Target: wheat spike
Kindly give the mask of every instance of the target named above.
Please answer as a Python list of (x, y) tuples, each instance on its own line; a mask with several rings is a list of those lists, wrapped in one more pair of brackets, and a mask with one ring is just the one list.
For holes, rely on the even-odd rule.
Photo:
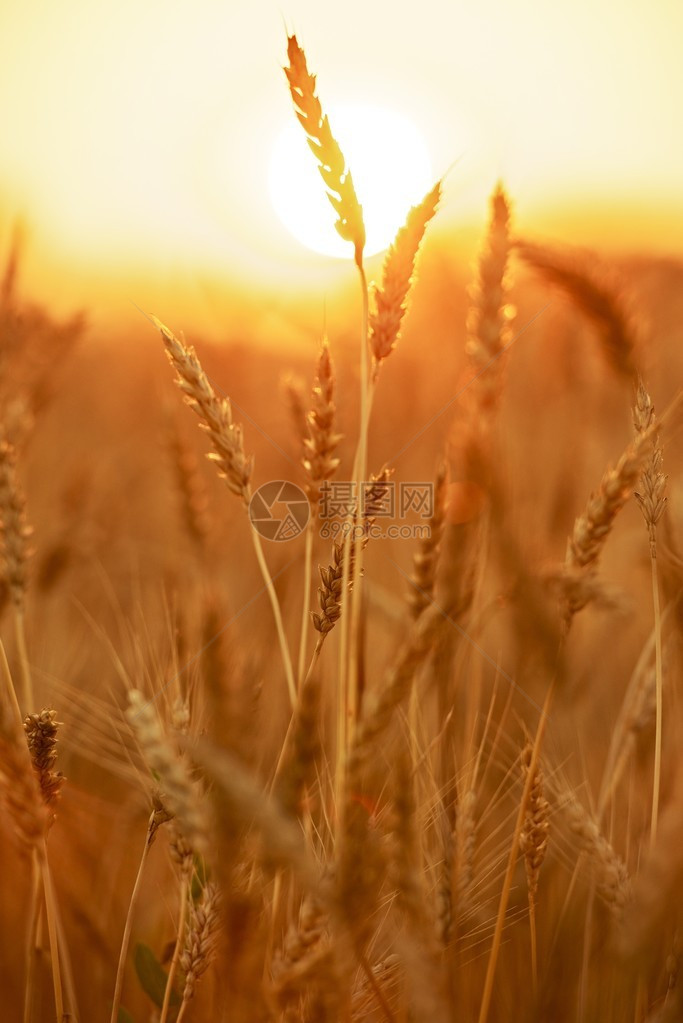
[[(329, 633), (341, 616), (343, 575), (344, 542), (336, 539), (333, 546), (333, 561), (327, 568), (319, 567), (322, 586), (318, 589), (320, 613), (312, 612), (314, 628), (323, 635)], [(377, 517), (382, 511), (392, 471), (385, 467), (377, 474), (373, 476), (363, 490), (362, 499), (362, 526), (365, 534), (362, 538), (361, 545), (364, 550), (368, 542), (370, 531)], [(353, 583), (356, 552), (356, 543), (350, 544), (349, 580), (349, 591)]]
[(414, 273), (416, 256), (427, 225), (434, 215), (441, 195), (441, 182), (439, 181), (418, 205), (411, 208), (406, 220), (389, 249), (384, 261), (381, 285), (374, 289), (374, 310), (370, 313), (369, 322), (370, 331), (369, 340), (373, 358), (374, 372), (376, 377), (381, 362), (391, 354), (398, 340)]
[(29, 554), (27, 542), (32, 532), (26, 521), (25, 502), (16, 474), (16, 457), (14, 447), (7, 441), (0, 438), (0, 532), (3, 548), (3, 573), (13, 602), (18, 611), (23, 611), (25, 600), (27, 582), (26, 577), (26, 565)]
[(336, 449), (343, 436), (335, 431), (336, 410), (335, 403), (335, 376), (328, 343), (325, 338), (322, 344), (318, 363), (316, 379), (313, 387), (311, 408), (306, 417), (307, 432), (303, 440), (304, 453), (303, 464), (308, 480), (307, 490), (313, 513), (317, 511), (318, 506), (319, 484), (333, 476), (339, 464), (339, 459), (335, 454)]
[[(208, 824), (202, 800), (196, 784), (190, 776), (187, 766), (165, 735), (152, 701), (147, 699), (137, 690), (129, 692), (129, 705), (125, 715), (137, 738), (145, 760), (149, 768), (158, 778), (164, 804), (177, 817), (185, 840), (198, 854), (204, 854), (208, 846)], [(184, 850), (178, 849), (178, 857), (182, 862)]]
[(634, 410), (634, 426), (637, 437), (655, 430), (651, 450), (643, 468), (640, 484), (643, 493), (636, 492), (635, 496), (641, 509), (648, 531), (652, 558), (656, 558), (656, 527), (667, 503), (665, 493), (667, 478), (661, 471), (663, 457), (662, 450), (658, 443), (658, 434), (656, 430), (654, 405), (644, 386), (643, 381), (639, 379)]
[(253, 466), (253, 458), (245, 456), (241, 426), (233, 424), (230, 399), (218, 399), (204, 371), (194, 349), (180, 340), (156, 317), (151, 318), (161, 333), (169, 360), (176, 372), (177, 383), (187, 403), (200, 418), (202, 427), (209, 435), (214, 451), (207, 457), (216, 463), (219, 474), (232, 492), (241, 497), (247, 505), (250, 498), (250, 483)]
[(218, 927), (218, 890), (215, 884), (208, 882), (205, 886), (198, 902), (192, 904), (190, 911), (184, 948), (180, 958), (180, 965), (185, 975), (185, 982), (182, 999), (183, 1006), (193, 998), (198, 981), (207, 969), (215, 953)]
[(481, 417), (490, 418), (498, 401), (501, 383), (501, 368), (500, 357), (510, 342), (513, 310), (507, 303), (509, 257), (510, 253), (510, 204), (503, 187), (499, 184), (494, 191), (490, 203), (491, 210), (489, 225), (484, 248), (479, 258), (478, 279), (471, 295), (471, 306), (468, 318), (468, 338), (466, 349), (476, 375), (470, 390)]
[(445, 519), (447, 485), (448, 477), (446, 464), (442, 462), (437, 471), (433, 492), (433, 512), (430, 518), (428, 536), (420, 539), (419, 550), (414, 554), (410, 589), (408, 593), (408, 600), (411, 617), (416, 618), (433, 600), (436, 583), (436, 578)]
[(0, 794), (7, 814), (23, 853), (30, 854), (39, 846), (45, 836), (50, 820), (48, 808), (43, 798), (36, 773), (32, 768), (31, 758), (25, 740), (18, 723), (5, 705), (0, 703)]
[(65, 779), (61, 772), (53, 770), (57, 757), (57, 736), (59, 724), (56, 711), (52, 709), (43, 709), (40, 713), (27, 716), (24, 722), (24, 729), (33, 766), (38, 778), (43, 801), (50, 812), (49, 825), (53, 824), (55, 817), (54, 808), (59, 798)]
[(576, 519), (572, 535), (569, 539), (562, 574), (562, 595), (564, 624), (567, 629), (574, 615), (585, 606), (590, 598), (592, 577), (596, 571), (600, 555), (617, 515), (629, 498), (651, 453), (654, 427), (650, 426), (645, 432), (639, 433), (623, 454), (615, 466), (606, 470), (597, 493), (591, 496), (583, 514)]
[(631, 884), (628, 872), (624, 863), (611, 844), (602, 833), (597, 823), (576, 798), (571, 794), (565, 798), (564, 806), (570, 830), (577, 838), (583, 851), (587, 853), (592, 863), (597, 892), (613, 913), (617, 915), (621, 914), (631, 897)]
[(561, 253), (521, 240), (515, 243), (515, 248), (520, 257), (547, 281), (561, 290), (596, 328), (601, 338), (605, 358), (617, 374), (631, 381), (636, 377), (634, 327), (624, 308), (616, 287), (607, 279), (589, 266), (585, 258)]
[(309, 73), (305, 54), (294, 35), (288, 38), (287, 52), (289, 64), (284, 70), (288, 81), (296, 115), (307, 136), (309, 145), (318, 163), (318, 168), (327, 190), (328, 198), (337, 215), (336, 230), (343, 239), (353, 244), (356, 264), (360, 267), (366, 239), (362, 208), (358, 200), (350, 171), (340, 148), (332, 133), (327, 116), (323, 114), (320, 101), (316, 95), (316, 76)]
[[(520, 848), (524, 854), (530, 902), (535, 902), (538, 885), (539, 873), (547, 852), (549, 824), (549, 803), (545, 797), (543, 772), (539, 762), (535, 769), (520, 838)], [(532, 745), (529, 741), (522, 751), (521, 762), (523, 777), (528, 773), (532, 755)]]

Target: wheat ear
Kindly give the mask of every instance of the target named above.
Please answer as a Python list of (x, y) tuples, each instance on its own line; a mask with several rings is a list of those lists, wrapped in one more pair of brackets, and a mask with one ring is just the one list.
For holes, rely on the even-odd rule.
[(199, 901), (191, 906), (187, 930), (185, 945), (180, 958), (180, 965), (185, 977), (181, 1006), (175, 1023), (181, 1023), (189, 1003), (194, 996), (196, 985), (208, 967), (215, 953), (218, 923), (218, 889), (214, 883), (208, 882), (203, 889)]
[(53, 769), (57, 758), (57, 736), (59, 725), (56, 711), (52, 709), (44, 709), (38, 714), (29, 715), (23, 723), (33, 767), (38, 778), (42, 799), (49, 812), (48, 828), (52, 826), (56, 817), (55, 806), (60, 796), (65, 779), (62, 773)]
[(153, 701), (144, 697), (138, 690), (130, 690), (126, 717), (135, 734), (145, 761), (151, 772), (158, 779), (163, 804), (177, 817), (185, 837), (193, 849), (200, 854), (205, 854), (209, 846), (209, 826), (203, 802), (197, 785), (192, 778), (186, 764), (166, 736), (155, 709)]
[(313, 385), (311, 407), (306, 416), (306, 432), (303, 438), (303, 464), (307, 479), (307, 491), (311, 507), (311, 514), (305, 538), (304, 573), (304, 597), (300, 637), (297, 686), (302, 684), (305, 666), (309, 619), (309, 610), (314, 529), (319, 509), (320, 485), (332, 477), (340, 464), (335, 452), (343, 436), (336, 431), (335, 379), (328, 341), (324, 338), (319, 357), (316, 378)]
[(479, 428), (488, 428), (499, 398), (502, 375), (501, 356), (510, 343), (513, 310), (507, 303), (510, 249), (510, 204), (502, 184), (497, 184), (490, 201), (490, 218), (484, 247), (479, 258), (477, 282), (471, 293), (471, 302), (467, 325), (468, 337), (466, 348), (475, 376), (469, 391), (476, 408)]
[(295, 35), (288, 37), (287, 50), (289, 65), (284, 69), (288, 81), (296, 115), (306, 134), (309, 146), (317, 161), (320, 174), (327, 190), (328, 198), (338, 218), (335, 227), (340, 236), (353, 244), (356, 264), (360, 267), (366, 239), (362, 208), (358, 200), (350, 171), (340, 148), (332, 133), (327, 116), (323, 114), (321, 103), (316, 94), (316, 76), (309, 73), (306, 56)]
[(568, 629), (575, 614), (584, 607), (590, 598), (591, 586), (602, 550), (619, 512), (626, 503), (638, 482), (644, 465), (651, 454), (653, 439), (653, 429), (651, 425), (645, 432), (637, 434), (635, 440), (630, 444), (614, 467), (610, 467), (604, 474), (598, 491), (591, 496), (583, 514), (576, 519), (572, 534), (569, 539), (562, 574), (563, 626)]
[(436, 583), (436, 578), (445, 520), (448, 473), (446, 463), (442, 462), (438, 467), (433, 489), (433, 511), (429, 521), (429, 531), (427, 536), (421, 539), (419, 547), (413, 558), (413, 571), (410, 580), (411, 584), (408, 594), (408, 601), (411, 618), (416, 619), (433, 600)]
[[(245, 456), (241, 426), (233, 423), (229, 399), (219, 399), (207, 377), (193, 348), (181, 341), (155, 316), (152, 321), (161, 333), (169, 360), (176, 373), (176, 381), (187, 403), (200, 418), (202, 428), (208, 433), (214, 450), (208, 457), (216, 464), (219, 473), (230, 490), (242, 499), (247, 508), (251, 497), (251, 479), (254, 458)], [(267, 564), (259, 535), (254, 528), (250, 532), (260, 570), (262, 574), (273, 612), (292, 707), (296, 702), (296, 684), (279, 602)]]
[(621, 298), (616, 287), (602, 275), (588, 265), (586, 259), (573, 254), (565, 254), (519, 239), (514, 243), (518, 255), (547, 281), (565, 294), (597, 330), (601, 339), (606, 360), (617, 374), (632, 382), (636, 376), (636, 363), (633, 324), (623, 307)]
[(369, 316), (369, 341), (373, 359), (373, 374), (376, 379), (381, 362), (389, 356), (396, 346), (407, 306), (407, 299), (413, 280), (416, 257), (428, 223), (434, 217), (441, 195), (441, 182), (439, 181), (417, 206), (411, 207), (405, 223), (398, 232), (385, 257), (383, 266), (381, 284), (373, 289), (374, 307)]
[(573, 794), (567, 794), (563, 802), (563, 806), (570, 830), (578, 840), (582, 850), (589, 856), (593, 869), (597, 892), (614, 915), (619, 916), (631, 897), (631, 883), (627, 869), (621, 858), (601, 831), (597, 823)]
[[(549, 824), (549, 805), (544, 793), (544, 780), (540, 761), (535, 768), (520, 837), (520, 847), (524, 856), (527, 880), (531, 944), (532, 976), (535, 992), (538, 988), (536, 917), (536, 899), (540, 870), (547, 853)], [(530, 769), (533, 747), (528, 741), (522, 752), (521, 759), (522, 772), (524, 779)]]

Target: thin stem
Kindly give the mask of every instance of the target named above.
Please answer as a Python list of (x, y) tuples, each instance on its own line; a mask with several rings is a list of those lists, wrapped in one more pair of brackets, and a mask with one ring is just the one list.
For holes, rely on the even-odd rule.
[(536, 923), (535, 900), (530, 894), (529, 902), (530, 947), (532, 980), (532, 990), (535, 999), (538, 994), (538, 978), (537, 955), (537, 934)]
[(14, 615), (16, 644), (19, 660), (20, 693), (19, 704), (25, 714), (31, 713), (34, 709), (33, 689), (25, 634), (25, 623), (23, 611), (16, 610)]
[[(289, 742), (294, 723), (295, 715), (292, 713), (278, 759), (272, 781), (270, 782), (269, 792), (272, 792), (280, 773)], [(302, 683), (302, 687), (306, 684), (315, 668), (322, 649), (326, 634), (321, 634), (318, 638), (308, 669)]]
[(251, 533), (258, 562), (268, 593), (274, 616), (285, 674), (292, 708), (296, 706), (296, 686), (290, 653), (281, 615), (280, 605), (266, 561), (259, 535), (252, 527)]
[(556, 682), (556, 675), (549, 686), (539, 720), (514, 830), (501, 894), (493, 939), (487, 970), (478, 1023), (486, 1023), (488, 1017), (493, 990), (493, 985), (509, 898), (519, 850), (519, 842), (546, 726)]
[(6, 655), (5, 648), (0, 639), (0, 672), (7, 695), (8, 701), (15, 716), (18, 727), (21, 729), (23, 720), (17, 696)]
[(661, 774), (663, 701), (662, 628), (656, 551), (653, 547), (651, 555), (651, 569), (655, 632), (656, 695), (656, 720), (652, 812), (650, 838), (650, 844), (651, 848), (655, 845), (657, 833), (659, 809)]
[(187, 872), (183, 871), (180, 887), (180, 904), (179, 919), (176, 940), (171, 964), (168, 975), (160, 1019), (158, 1023), (167, 1023), (174, 981), (183, 947), (189, 889), (189, 877)]
[(299, 649), (297, 677), (298, 689), (302, 685), (305, 663), (310, 614), (311, 577), (312, 570), (313, 536), (316, 518), (312, 517), (308, 524), (305, 539), (304, 574), (303, 605)]
[(37, 941), (40, 916), (42, 911), (42, 904), (39, 897), (40, 891), (40, 876), (39, 865), (34, 851), (31, 863), (32, 868), (28, 941), (26, 967), (26, 983), (24, 1005), (23, 1023), (30, 1023), (35, 975), (35, 967), (38, 950)]
[(155, 815), (153, 811), (150, 816), (144, 845), (127, 912), (117, 970), (110, 1023), (116, 1023), (118, 1016), (123, 984), (126, 960), (132, 927), (133, 918), (141, 887), (141, 883), (148, 854), (156, 831), (155, 822)]
[(369, 423), (373, 389), (369, 379), (368, 323), (369, 313), (369, 299), (366, 275), (361, 264), (359, 269), (362, 298), (362, 318), (360, 370), (361, 385), (360, 406), (360, 425), (357, 458), (358, 505), (357, 510), (357, 523), (360, 528), (356, 529), (353, 583), (351, 598), (349, 633), (348, 697), (347, 743), (352, 742), (358, 713), (358, 664), (362, 594), (361, 582), (363, 562), (363, 510), (361, 502), (362, 486), (367, 476), (367, 455)]
[(40, 852), (40, 866), (43, 882), (46, 916), (48, 932), (56, 1017), (57, 1023), (63, 1023), (64, 1011), (60, 963), (59, 945), (56, 922), (55, 903), (55, 898), (49, 866), (47, 862), (45, 847)]

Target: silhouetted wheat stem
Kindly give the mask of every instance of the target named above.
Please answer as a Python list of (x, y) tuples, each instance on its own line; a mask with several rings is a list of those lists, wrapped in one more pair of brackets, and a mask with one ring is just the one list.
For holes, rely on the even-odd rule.
[(131, 894), (122, 937), (113, 996), (110, 1023), (117, 1023), (119, 1016), (119, 1011), (124, 979), (126, 962), (135, 911), (141, 890), (141, 886), (148, 855), (158, 829), (162, 824), (169, 820), (171, 816), (163, 805), (157, 798), (149, 819), (142, 853), (140, 859), (136, 876)]
[[(654, 618), (656, 698), (655, 741), (650, 840), (651, 848), (655, 845), (658, 825), (661, 776), (663, 707), (662, 628), (657, 559), (656, 527), (666, 505), (666, 476), (661, 472), (662, 460), (662, 451), (658, 443), (658, 435), (655, 431), (649, 456), (643, 468), (641, 479), (642, 493), (635, 494), (648, 529)], [(641, 380), (639, 380), (634, 411), (634, 424), (636, 436), (640, 436), (656, 428), (654, 405)]]

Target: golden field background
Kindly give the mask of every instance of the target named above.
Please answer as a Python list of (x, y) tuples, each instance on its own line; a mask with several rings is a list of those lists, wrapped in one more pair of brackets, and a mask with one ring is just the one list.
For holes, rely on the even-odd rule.
[[(248, 544), (246, 516), (203, 458), (206, 442), (176, 393), (157, 332), (142, 319), (135, 335), (102, 337), (53, 321), (48, 310), (25, 294), (9, 266), (3, 300), (3, 407), (8, 430), (16, 430), (19, 473), (33, 530), (27, 609), (28, 645), (38, 704), (58, 709), (60, 767), (68, 777), (49, 849), (83, 1020), (106, 1020), (125, 913), (148, 814), (143, 771), (121, 711), (128, 686), (162, 692), (160, 713), (182, 692), (191, 698), (192, 732), (230, 746), (265, 781), (273, 767), (288, 720), (286, 691), (272, 635), (270, 612)], [(474, 607), (462, 618), (467, 640), (452, 629), (450, 658), (436, 660), (421, 681), (426, 728), (433, 727), (431, 702), (445, 670), (453, 687), (452, 776), (464, 784), (477, 749), (486, 768), (477, 785), (469, 899), (446, 957), (460, 1018), (475, 1018), (519, 786), (515, 763), (527, 729), (533, 731), (548, 678), (547, 639), (523, 593), (549, 563), (563, 560), (566, 538), (605, 468), (630, 441), (632, 388), (609, 369), (597, 334), (568, 300), (512, 259), (510, 297), (520, 334), (507, 356), (494, 463), (506, 544), (513, 544), (514, 559), (491, 545)], [(655, 1018), (666, 994), (676, 1016), (675, 974), (680, 787), (678, 781), (678, 602), (680, 587), (679, 429), (675, 415), (663, 434), (671, 500), (659, 533), (662, 598), (667, 607), (662, 837), (654, 855), (667, 921), (636, 958), (622, 931), (637, 939), (643, 917), (615, 925), (599, 905), (589, 940), (583, 931), (591, 872), (551, 800), (549, 855), (541, 873), (538, 907), (540, 1002), (530, 992), (523, 867), (517, 866), (491, 1018), (566, 1019), (599, 1019)], [(477, 270), (441, 241), (424, 245), (405, 330), (397, 350), (383, 368), (370, 430), (370, 467), (391, 463), (397, 480), (429, 480), (444, 450), (459, 482), (458, 438), (467, 427), (466, 397), (453, 399), (469, 378), (465, 350), (469, 287)], [(606, 755), (629, 679), (652, 630), (647, 534), (635, 501), (630, 501), (607, 544), (600, 577), (619, 590), (616, 609), (582, 611), (572, 632), (543, 756), (546, 773), (574, 791), (587, 808), (596, 798)], [(195, 345), (210, 379), (230, 397), (256, 459), (255, 482), (284, 477), (300, 483), (299, 452), (282, 381), (291, 372), (312, 383), (316, 338), (301, 355), (277, 347), (277, 323), (264, 338), (243, 333), (221, 345), (204, 344), (188, 324), (173, 324)], [(674, 398), (681, 378), (681, 263), (643, 256), (613, 262), (637, 331), (636, 357), (659, 410)], [(375, 690), (405, 628), (413, 542), (378, 540), (366, 552), (365, 681)], [(646, 895), (653, 724), (647, 714), (603, 827)], [(192, 1019), (269, 1018), (238, 985), (258, 977), (248, 947), (260, 948), (258, 927), (250, 916), (250, 927), (219, 968), (211, 968), (191, 1007)], [(132, 935), (163, 959), (175, 922), (172, 875), (162, 834), (154, 846)], [(337, 370), (342, 462), (340, 479), (349, 473), (356, 423), (356, 311), (350, 286), (347, 316), (328, 314), (327, 329)], [(266, 550), (290, 637), (297, 637), (301, 603), (301, 539)], [(3, 933), (23, 933), (29, 876), (5, 821)], [(423, 884), (431, 905), (438, 886), (434, 777), (419, 778), (417, 826), (427, 847)], [(193, 467), (206, 534), (199, 546), (188, 533), (170, 436), (179, 437)], [(321, 661), (323, 761), (333, 757), (335, 634)], [(22, 944), (6, 942), (0, 964), (5, 1004), (17, 1020), (23, 992)], [(249, 728), (216, 732), (215, 695), (205, 689), (214, 672)], [(122, 1001), (136, 1021), (151, 1018), (152, 1004), (129, 965)], [(377, 910), (371, 955), (379, 962), (392, 952), (400, 934)], [(49, 973), (43, 968), (35, 1018), (50, 1019)], [(2, 630), (11, 666), (16, 666), (11, 609), (5, 599)], [(643, 966), (649, 1006), (635, 999), (633, 961)], [(592, 942), (583, 995), (579, 996), (583, 940)], [(605, 274), (605, 262), (587, 252), (579, 258), (591, 273)], [(384, 828), (392, 799), (383, 785), (379, 820)], [(315, 542), (314, 563), (326, 564), (330, 543)], [(356, 1018), (384, 1018), (373, 1004), (356, 1010)], [(561, 906), (575, 866), (578, 873), (569, 908)], [(452, 551), (441, 565), (447, 577), (458, 564)], [(376, 770), (383, 774), (388, 753), (377, 750)], [(293, 901), (277, 932), (297, 916)], [(449, 526), (456, 546), (465, 526)], [(323, 781), (318, 796), (333, 814)]]

